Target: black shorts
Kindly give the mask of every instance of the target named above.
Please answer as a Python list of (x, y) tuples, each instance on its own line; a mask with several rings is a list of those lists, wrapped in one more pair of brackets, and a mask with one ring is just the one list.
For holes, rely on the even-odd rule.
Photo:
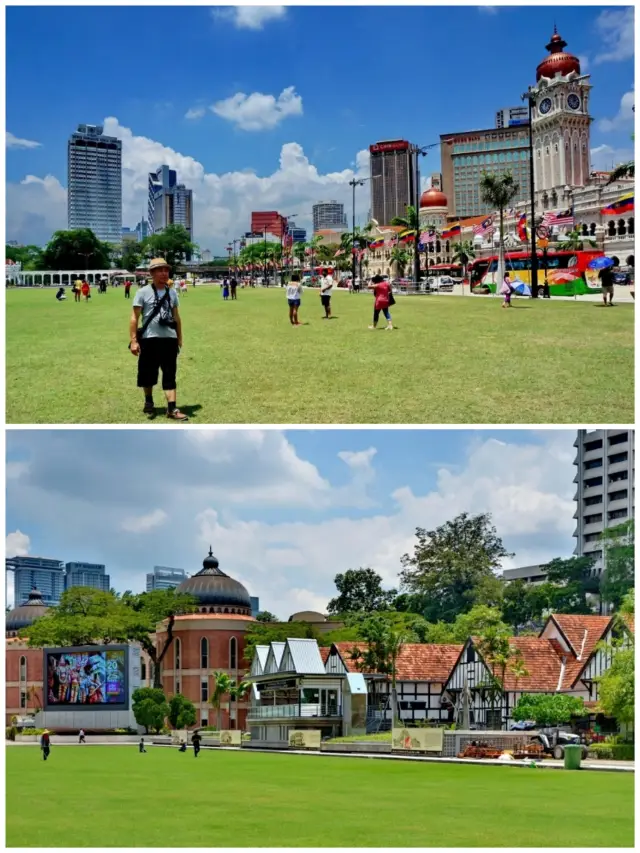
[(162, 387), (164, 391), (176, 390), (176, 378), (178, 347), (177, 338), (149, 338), (141, 340), (140, 353), (138, 359), (138, 371), (137, 386), (143, 388), (155, 386), (158, 382), (158, 371), (162, 370)]
[(325, 295), (321, 294), (321, 301), (323, 306), (325, 307), (329, 307), (330, 305), (331, 295)]

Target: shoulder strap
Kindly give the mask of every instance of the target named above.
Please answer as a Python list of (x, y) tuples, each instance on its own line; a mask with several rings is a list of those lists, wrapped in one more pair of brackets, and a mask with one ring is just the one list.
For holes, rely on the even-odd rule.
[(156, 293), (156, 303), (152, 311), (140, 329), (140, 337), (144, 337), (143, 336), (150, 324), (161, 309), (165, 301), (170, 294), (170, 290), (166, 289), (162, 299), (157, 299), (157, 292), (154, 287), (154, 293)]

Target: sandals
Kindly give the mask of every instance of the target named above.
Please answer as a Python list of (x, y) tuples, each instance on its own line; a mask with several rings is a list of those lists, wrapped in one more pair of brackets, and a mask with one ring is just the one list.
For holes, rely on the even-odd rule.
[(180, 411), (177, 407), (174, 411), (167, 410), (166, 414), (168, 419), (175, 420), (181, 422), (185, 422), (189, 420), (188, 416)]

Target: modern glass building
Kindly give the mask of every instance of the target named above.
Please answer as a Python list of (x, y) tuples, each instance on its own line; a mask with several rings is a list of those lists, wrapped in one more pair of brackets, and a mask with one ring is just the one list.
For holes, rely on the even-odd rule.
[(259, 597), (250, 596), (251, 606), (251, 615), (255, 618), (260, 610)]
[(119, 139), (103, 135), (103, 126), (81, 124), (68, 142), (68, 229), (89, 228), (101, 240), (118, 245), (122, 240), (122, 144)]
[(106, 566), (101, 564), (96, 564), (81, 562), (68, 562), (66, 566), (65, 585), (65, 589), (69, 589), (78, 586), (89, 587), (106, 591), (110, 590), (110, 577), (106, 572)]
[(314, 232), (322, 230), (335, 230), (342, 231), (347, 229), (347, 221), (343, 204), (332, 200), (333, 201), (320, 202), (313, 205), (313, 228)]
[(166, 567), (154, 566), (153, 572), (146, 574), (146, 592), (161, 589), (170, 589), (175, 588), (189, 577), (185, 570)]
[(184, 184), (179, 184), (177, 180), (177, 172), (166, 165), (162, 165), (155, 172), (149, 173), (148, 182), (148, 234), (158, 233), (171, 224), (184, 226), (192, 240), (193, 229), (192, 190), (186, 188)]
[(416, 178), (415, 157), (411, 151), (412, 145), (406, 140), (396, 139), (376, 143), (370, 146), (370, 172), (371, 216), (381, 225), (390, 225), (394, 217), (406, 217), (407, 207), (415, 204), (415, 184)]
[(58, 604), (65, 587), (64, 563), (59, 560), (45, 558), (24, 556), (18, 557), (6, 558), (6, 570), (14, 572), (14, 595), (15, 607), (27, 603), (31, 591), (35, 586), (42, 594), (42, 600), (46, 606), (54, 606)]

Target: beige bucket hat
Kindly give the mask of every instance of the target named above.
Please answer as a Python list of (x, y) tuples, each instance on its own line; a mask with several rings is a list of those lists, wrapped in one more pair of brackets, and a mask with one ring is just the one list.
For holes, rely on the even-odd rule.
[(149, 268), (150, 271), (158, 268), (165, 267), (169, 268), (169, 264), (167, 262), (164, 258), (155, 258), (150, 261)]

